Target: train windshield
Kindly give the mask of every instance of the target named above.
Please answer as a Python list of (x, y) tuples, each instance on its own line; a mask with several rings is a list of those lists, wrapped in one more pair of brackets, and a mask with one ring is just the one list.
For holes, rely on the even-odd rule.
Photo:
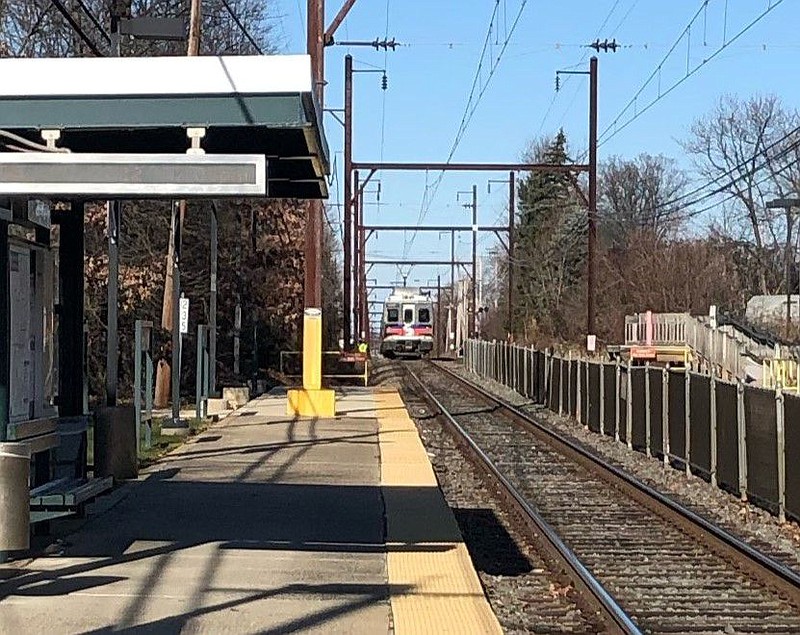
[(390, 323), (395, 323), (399, 321), (399, 309), (396, 307), (388, 307), (387, 310), (387, 316), (386, 321)]
[(414, 320), (414, 312), (413, 307), (404, 307), (404, 314), (403, 318), (404, 323), (408, 324), (412, 324)]
[(425, 324), (430, 323), (430, 308), (424, 307), (419, 309), (418, 314), (418, 322)]

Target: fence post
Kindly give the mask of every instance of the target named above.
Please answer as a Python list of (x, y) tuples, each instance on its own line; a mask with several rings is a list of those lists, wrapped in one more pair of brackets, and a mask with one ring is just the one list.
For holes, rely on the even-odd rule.
[[(573, 352), (569, 351), (567, 361), (567, 371), (566, 394), (566, 408), (568, 416), (570, 415), (572, 396), (571, 380), (572, 372), (571, 364), (572, 358), (572, 353)], [(577, 394), (576, 396), (576, 406), (577, 404)], [(576, 384), (577, 387), (577, 381)]]
[(685, 371), (685, 473), (687, 477), (691, 476), (691, 467), (690, 463), (691, 449), (691, 439), (690, 435), (691, 431), (691, 409), (690, 405), (691, 389), (691, 374), (687, 367)]
[(606, 432), (605, 419), (605, 387), (604, 382), (605, 368), (605, 364), (601, 359), (599, 370), (600, 383), (599, 386), (599, 413), (600, 431), (603, 436)]
[(620, 408), (621, 373), (620, 359), (616, 358), (615, 377), (615, 441), (620, 442), (620, 437), (619, 432), (621, 415)]
[(710, 479), (713, 486), (717, 487), (717, 425), (716, 396), (716, 379), (713, 367), (710, 379)]
[(626, 391), (626, 444), (629, 449), (633, 448), (632, 440), (633, 420), (632, 377), (632, 364), (629, 358), (627, 366)]
[(553, 367), (553, 357), (552, 350), (548, 348), (545, 361), (546, 378), (545, 384), (548, 406), (549, 409), (551, 401), (554, 407), (553, 383), (552, 379), (554, 370)]
[[(560, 373), (559, 382), (559, 415), (562, 416), (563, 414), (563, 406), (564, 384), (564, 362), (563, 357), (560, 361), (559, 368)], [(567, 367), (568, 378), (567, 383), (567, 391), (569, 391), (569, 362), (568, 360)], [(569, 394), (567, 394), (567, 400), (569, 403)]]
[(545, 348), (544, 355), (544, 392), (543, 397), (545, 404), (549, 409), (551, 400), (550, 395), (551, 395), (550, 388), (550, 376), (551, 378), (549, 364), (550, 364), (549, 353), (549, 348)]
[(646, 456), (651, 458), (651, 410), (650, 406), (651, 406), (650, 373), (650, 362), (648, 361), (645, 365), (645, 405), (646, 449)]
[(784, 523), (786, 519), (785, 510), (786, 473), (785, 464), (785, 401), (781, 384), (778, 383), (776, 389), (776, 419), (778, 488), (779, 522)]
[(670, 374), (668, 368), (664, 368), (662, 372), (662, 443), (663, 463), (665, 467), (669, 465), (670, 444), (669, 435), (669, 390)]
[(530, 397), (529, 392), (529, 357), (530, 357), (528, 349), (524, 347), (523, 352), (523, 394), (527, 399)]
[(738, 446), (739, 480), (740, 497), (742, 501), (747, 501), (747, 459), (746, 436), (746, 415), (744, 395), (744, 385), (741, 381), (737, 381), (737, 408)]

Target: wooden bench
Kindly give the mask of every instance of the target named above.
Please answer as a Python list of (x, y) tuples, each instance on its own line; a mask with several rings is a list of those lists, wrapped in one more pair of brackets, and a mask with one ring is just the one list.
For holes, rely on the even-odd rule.
[[(87, 478), (72, 476), (53, 476), (54, 469), (75, 467), (76, 459), (72, 458), (66, 461), (48, 462), (46, 482), (30, 490), (30, 523), (35, 523), (75, 514), (80, 511), (83, 504), (113, 487), (113, 477)], [(88, 427), (88, 417), (74, 417), (68, 418), (49, 417), (7, 425), (8, 441), (24, 443), (30, 447), (31, 456), (47, 451), (56, 450), (62, 445), (62, 438), (84, 434)]]

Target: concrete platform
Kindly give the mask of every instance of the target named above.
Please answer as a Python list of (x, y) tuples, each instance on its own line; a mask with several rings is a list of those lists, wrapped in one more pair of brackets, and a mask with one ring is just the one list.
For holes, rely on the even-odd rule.
[(292, 420), (285, 415), (285, 395), (259, 397), (143, 473), (117, 505), (66, 538), (63, 553), (32, 561), (15, 577), (0, 581), (0, 633), (284, 633), (297, 632), (342, 633), (500, 632), (414, 428), (395, 392), (377, 393), (367, 389), (348, 389), (338, 400), (335, 420)]

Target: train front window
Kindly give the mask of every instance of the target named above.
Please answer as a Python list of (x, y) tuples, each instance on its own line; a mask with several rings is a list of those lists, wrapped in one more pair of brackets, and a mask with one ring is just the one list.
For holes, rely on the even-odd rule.
[(430, 308), (420, 308), (418, 312), (419, 322), (424, 324), (430, 323)]
[(394, 323), (399, 321), (399, 308), (387, 308), (387, 322)]
[(404, 311), (404, 322), (407, 324), (413, 323), (414, 319), (414, 313), (413, 308), (405, 308)]

